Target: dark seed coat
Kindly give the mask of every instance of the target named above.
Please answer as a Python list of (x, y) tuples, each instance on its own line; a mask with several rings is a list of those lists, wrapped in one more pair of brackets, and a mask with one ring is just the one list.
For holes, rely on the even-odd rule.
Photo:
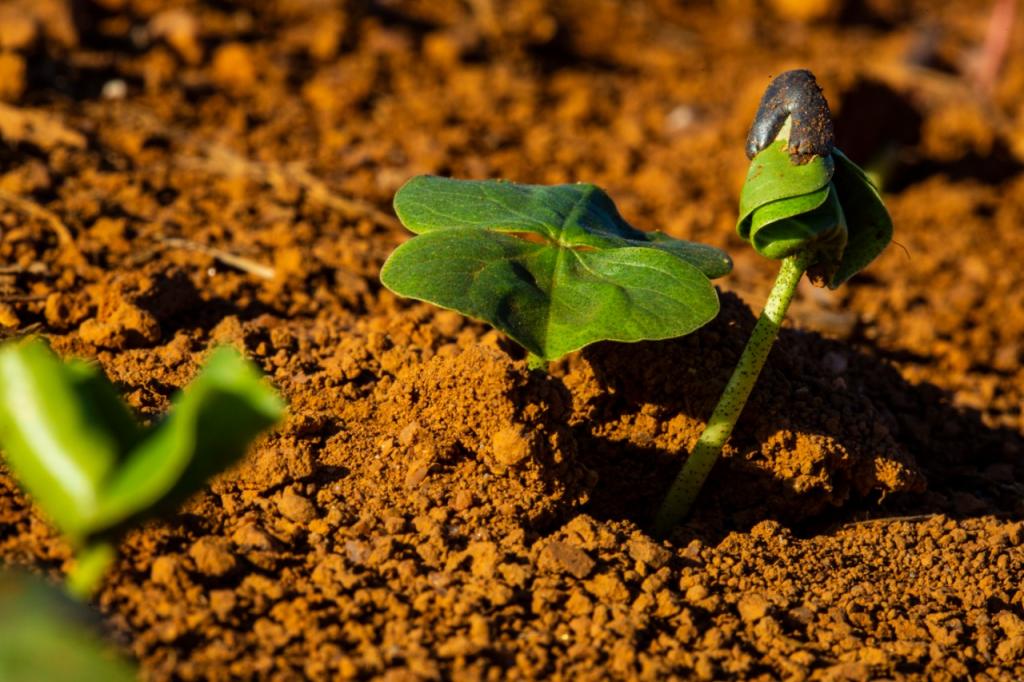
[(834, 145), (833, 123), (828, 105), (812, 73), (803, 69), (784, 72), (772, 80), (765, 92), (747, 138), (746, 151), (748, 158), (752, 158), (773, 142), (788, 117), (793, 117), (788, 147), (792, 161), (797, 164), (807, 163), (815, 156), (825, 156), (831, 153)]

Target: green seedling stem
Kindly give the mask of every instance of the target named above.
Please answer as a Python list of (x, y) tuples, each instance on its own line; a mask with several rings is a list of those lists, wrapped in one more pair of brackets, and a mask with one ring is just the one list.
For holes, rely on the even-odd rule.
[(528, 351), (526, 361), (529, 369), (534, 370), (547, 371), (548, 364), (550, 363), (541, 356)]
[(737, 364), (709, 421), (678, 477), (674, 482), (656, 519), (655, 529), (658, 534), (666, 534), (681, 519), (687, 516), (703, 485), (731, 434), (763, 367), (778, 334), (801, 277), (814, 262), (816, 255), (808, 251), (784, 259), (765, 306)]
[(91, 598), (101, 583), (105, 574), (117, 557), (117, 551), (113, 544), (108, 542), (97, 542), (82, 549), (76, 556), (75, 565), (69, 572), (66, 578), (65, 585), (68, 593), (77, 599), (86, 601)]
[(782, 73), (769, 84), (749, 134), (746, 149), (751, 165), (741, 194), (737, 231), (759, 254), (782, 262), (779, 273), (764, 309), (728, 383), (703, 432), (654, 519), (657, 533), (665, 534), (688, 514), (737, 422), (768, 357), (801, 277), (808, 272), (813, 283), (837, 288), (870, 263), (892, 240), (892, 222), (877, 189), (864, 172), (835, 147), (830, 110), (812, 74), (804, 69)]

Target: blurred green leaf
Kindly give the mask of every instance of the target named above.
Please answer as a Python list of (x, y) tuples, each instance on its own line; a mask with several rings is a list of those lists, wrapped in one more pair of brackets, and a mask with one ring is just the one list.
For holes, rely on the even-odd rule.
[(135, 440), (138, 429), (119, 400), (114, 397), (95, 368), (81, 363), (65, 365), (39, 340), (12, 342), (0, 348), (0, 439), (5, 447), (7, 460), (23, 485), (61, 530), (74, 538), (79, 538), (87, 533), (101, 501), (102, 486), (123, 455), (125, 445)]
[(107, 648), (95, 633), (97, 618), (89, 609), (70, 599), (57, 589), (33, 577), (0, 573), (0, 680), (8, 682), (130, 682), (137, 679), (132, 666)]
[(80, 546), (97, 536), (119, 530), (132, 520), (170, 508), (201, 487), (207, 479), (241, 458), (252, 439), (279, 419), (284, 407), (272, 389), (264, 385), (256, 368), (230, 348), (216, 350), (197, 379), (177, 398), (169, 415), (153, 427), (142, 430), (110, 384), (95, 367), (79, 362), (63, 363), (39, 340), (9, 344), (0, 350), (0, 438), (5, 454), (20, 482), (50, 518)]
[(549, 361), (600, 340), (634, 341), (682, 336), (705, 324), (718, 313), (717, 295), (707, 278), (722, 276), (732, 268), (728, 257), (718, 249), (632, 228), (619, 214), (610, 197), (594, 185), (529, 186), (497, 181), (466, 181), (424, 176), (411, 179), (395, 196), (395, 209), (403, 224), (419, 236), (397, 248), (381, 271), (381, 281), (397, 294), (430, 302), (491, 323), (533, 354)]
[(254, 438), (279, 420), (283, 413), (283, 403), (271, 389), (264, 385), (256, 368), (231, 348), (223, 347), (213, 353), (201, 373), (176, 399), (167, 417), (149, 431), (147, 436), (131, 453), (121, 468), (114, 472), (104, 489), (98, 517), (99, 525), (113, 525), (134, 516), (173, 508), (206, 484), (209, 479), (241, 458)]

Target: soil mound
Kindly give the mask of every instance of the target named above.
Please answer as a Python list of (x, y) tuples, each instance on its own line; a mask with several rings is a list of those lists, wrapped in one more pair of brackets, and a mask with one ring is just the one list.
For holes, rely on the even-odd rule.
[[(925, 480), (880, 382), (896, 373), (878, 360), (815, 334), (786, 329), (781, 335), (707, 489), (704, 498), (739, 518), (781, 517), (792, 521), (804, 520), (856, 498), (924, 490)], [(600, 343), (569, 360), (563, 381), (573, 397), (573, 421), (581, 451), (599, 474), (593, 512), (602, 515), (624, 515), (642, 522), (649, 518), (688, 451), (698, 438), (756, 322), (749, 308), (732, 294), (722, 294), (722, 311), (715, 321), (688, 337), (664, 342), (629, 345)]]

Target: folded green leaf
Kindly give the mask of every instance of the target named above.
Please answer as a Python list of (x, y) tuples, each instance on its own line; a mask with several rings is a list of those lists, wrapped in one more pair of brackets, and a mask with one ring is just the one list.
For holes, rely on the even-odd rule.
[(892, 240), (894, 226), (878, 190), (863, 171), (836, 148), (832, 153), (837, 162), (834, 183), (841, 199), (844, 216), (848, 226), (849, 237), (841, 261), (829, 281), (829, 286), (834, 289), (844, 283), (874, 260)]
[(637, 230), (624, 221), (606, 193), (592, 185), (530, 186), (497, 181), (463, 181), (427, 176), (411, 179), (395, 196), (395, 209), (403, 223), (418, 236), (395, 250), (381, 271), (381, 281), (397, 294), (430, 302), (487, 321), (541, 359), (551, 360), (600, 340), (630, 341), (671, 338), (689, 333), (716, 316), (718, 308), (717, 295), (707, 278), (725, 275), (732, 266), (727, 256), (715, 248)]
[(842, 251), (834, 248), (837, 243), (844, 244), (846, 239), (836, 234), (846, 229), (833, 183), (834, 163), (831, 157), (816, 157), (807, 164), (794, 165), (783, 141), (777, 141), (755, 156), (749, 168), (747, 180), (741, 192), (740, 213), (737, 229), (741, 237), (748, 240), (760, 254), (770, 258), (781, 259), (809, 248), (820, 248), (825, 243), (834, 247), (825, 257), (837, 261)]
[(786, 140), (777, 140), (752, 160), (741, 196), (737, 232), (761, 254), (772, 259), (781, 259), (810, 249), (817, 253), (817, 268), (823, 272), (830, 287), (834, 289), (871, 262), (892, 239), (892, 223), (878, 193), (862, 171), (836, 148), (828, 157), (815, 157), (806, 164), (794, 164), (786, 150)]
[(0, 577), (0, 680), (7, 682), (130, 682), (137, 679), (132, 666), (107, 648), (95, 633), (96, 616), (85, 607), (71, 600), (58, 590), (35, 578), (3, 573)]

